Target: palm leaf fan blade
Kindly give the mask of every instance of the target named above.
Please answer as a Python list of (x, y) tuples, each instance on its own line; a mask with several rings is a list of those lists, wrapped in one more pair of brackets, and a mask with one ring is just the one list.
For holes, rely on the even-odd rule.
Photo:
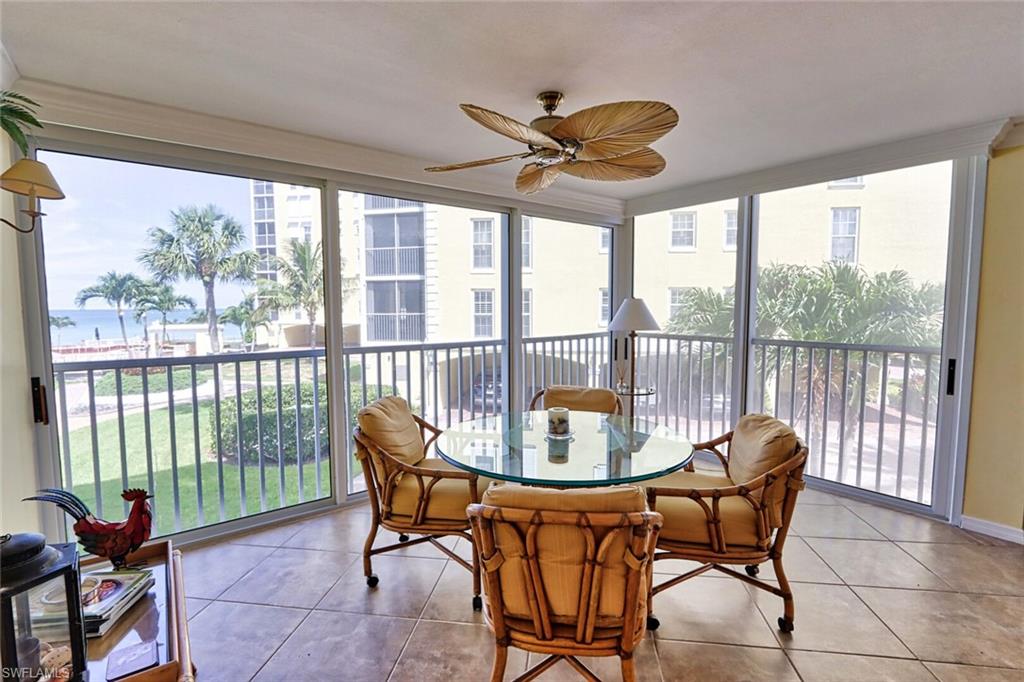
[(518, 159), (526, 158), (532, 155), (532, 151), (523, 153), (513, 154), (472, 161), (424, 168), (428, 172), (440, 172), (465, 169), (495, 164)]
[(564, 164), (560, 167), (563, 172), (588, 180), (607, 181), (622, 181), (646, 178), (659, 174), (665, 167), (666, 163), (663, 157), (652, 149), (645, 147), (633, 152), (614, 158), (601, 160), (572, 162)]
[(543, 190), (551, 185), (561, 172), (560, 166), (541, 166), (537, 164), (530, 163), (525, 165), (517, 176), (515, 184), (516, 190), (522, 194), (532, 194)]
[(528, 145), (560, 151), (562, 146), (553, 138), (518, 121), (502, 114), (470, 104), (461, 104), (461, 108), (468, 116), (481, 125), (495, 132)]
[(559, 139), (574, 139), (584, 144), (575, 157), (580, 160), (594, 160), (620, 156), (651, 144), (673, 129), (678, 124), (678, 113), (669, 105), (661, 102), (645, 101), (627, 101), (600, 105), (581, 110), (568, 116), (553, 127), (549, 134)]

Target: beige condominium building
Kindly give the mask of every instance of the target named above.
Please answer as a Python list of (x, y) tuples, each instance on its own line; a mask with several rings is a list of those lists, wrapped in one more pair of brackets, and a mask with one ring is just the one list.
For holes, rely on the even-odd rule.
[[(504, 214), (348, 192), (338, 196), (342, 230), (340, 246), (348, 292), (342, 308), (347, 342), (368, 345), (500, 338), (501, 328)], [(856, 264), (870, 274), (901, 268), (917, 283), (944, 281), (952, 164), (946, 162), (773, 192), (759, 196), (757, 255), (759, 266), (781, 263), (815, 266), (832, 260)], [(527, 216), (522, 229), (523, 328), (525, 337), (589, 334), (606, 328), (610, 315), (609, 277), (611, 230)], [(738, 203), (733, 199), (639, 216), (635, 220), (635, 295), (644, 298), (661, 325), (667, 324), (688, 288), (727, 290), (735, 285)], [(318, 240), (321, 233), (318, 189), (256, 181), (252, 183), (253, 241), (261, 256), (259, 276), (277, 278), (273, 256), (286, 256), (291, 240)], [(302, 311), (281, 311), (278, 327), (306, 324)]]

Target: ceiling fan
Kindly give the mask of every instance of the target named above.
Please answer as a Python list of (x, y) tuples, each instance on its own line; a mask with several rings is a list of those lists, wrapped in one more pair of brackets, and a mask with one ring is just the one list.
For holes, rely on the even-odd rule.
[(516, 190), (523, 194), (531, 194), (547, 188), (562, 172), (589, 180), (620, 181), (651, 177), (661, 172), (665, 166), (664, 158), (648, 146), (674, 128), (678, 121), (678, 113), (669, 104), (653, 101), (625, 101), (594, 106), (563, 117), (553, 114), (564, 98), (560, 91), (544, 91), (536, 97), (546, 113), (527, 125), (499, 113), (470, 104), (460, 104), (461, 109), (471, 118), (488, 129), (525, 144), (530, 148), (527, 152), (461, 163), (425, 168), (430, 172), (450, 171), (495, 164), (518, 159), (531, 159), (518, 174), (515, 184)]

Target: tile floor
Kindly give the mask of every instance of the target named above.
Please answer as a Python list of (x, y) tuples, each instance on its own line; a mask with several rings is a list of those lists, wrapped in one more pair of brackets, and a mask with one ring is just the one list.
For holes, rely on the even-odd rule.
[[(1024, 548), (927, 520), (807, 489), (802, 495), (784, 557), (796, 598), (796, 630), (785, 636), (773, 626), (783, 607), (779, 599), (720, 574), (708, 574), (660, 594), (654, 604), (662, 627), (643, 641), (637, 656), (641, 680), (797, 680), (821, 682), (870, 681), (1024, 681)], [(471, 611), (470, 574), (426, 544), (374, 558), (380, 586), (367, 590), (359, 557), (371, 516), (364, 506), (185, 549), (185, 569), (192, 644), (200, 681), (381, 680), (488, 680), (494, 641), (479, 613)], [(620, 679), (616, 658), (587, 661), (603, 680)], [(514, 651), (508, 664), (509, 680), (538, 659)], [(564, 661), (541, 676), (542, 680), (579, 680)], [(655, 571), (662, 574), (686, 571), (684, 561), (657, 562)], [(467, 553), (467, 543), (450, 541), (458, 553)], [(761, 577), (773, 578), (770, 566), (764, 566)], [(386, 532), (377, 543), (395, 541)]]

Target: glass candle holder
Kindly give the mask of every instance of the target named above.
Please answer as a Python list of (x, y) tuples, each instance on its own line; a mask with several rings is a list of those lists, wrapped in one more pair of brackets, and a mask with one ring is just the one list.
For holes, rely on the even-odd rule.
[(548, 434), (558, 436), (566, 436), (570, 434), (569, 416), (569, 412), (568, 408), (562, 407), (552, 407), (547, 409), (548, 423)]

